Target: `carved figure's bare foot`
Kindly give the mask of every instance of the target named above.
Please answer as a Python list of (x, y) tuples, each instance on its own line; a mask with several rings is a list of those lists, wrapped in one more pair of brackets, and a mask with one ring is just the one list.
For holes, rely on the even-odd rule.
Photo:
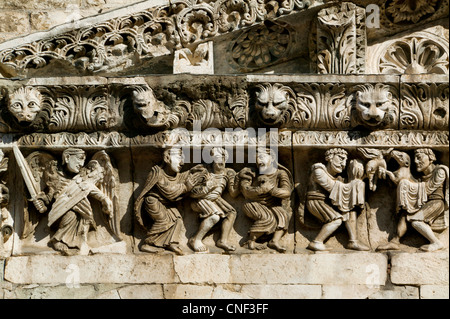
[(167, 246), (167, 249), (174, 252), (175, 254), (180, 255), (184, 255), (184, 253), (182, 249), (176, 244), (169, 244), (171, 245)]
[(236, 247), (232, 245), (229, 245), (225, 242), (221, 240), (219, 240), (216, 244), (216, 246), (225, 250), (226, 251), (235, 251), (236, 249)]
[(268, 243), (268, 247), (273, 249), (281, 253), (282, 253), (286, 252), (286, 248), (285, 247), (278, 244), (278, 242), (271, 241)]
[(314, 251), (325, 251), (329, 250), (328, 247), (325, 246), (323, 242), (315, 241), (311, 241), (313, 242), (310, 242), (307, 248)]
[(206, 253), (209, 251), (207, 247), (203, 244), (201, 240), (193, 239), (195, 238), (190, 238), (188, 242), (189, 246), (196, 252), (201, 253)]
[(54, 242), (53, 244), (53, 248), (57, 251), (59, 251), (62, 255), (67, 256), (71, 256), (76, 255), (79, 253), (79, 249), (74, 248), (70, 248), (65, 244), (61, 242)]
[(358, 241), (350, 241), (346, 248), (359, 251), (369, 251), (370, 249), (369, 247), (363, 244)]
[(383, 245), (378, 246), (376, 250), (378, 251), (383, 250), (399, 250), (400, 248), (400, 244), (396, 242), (389, 242)]
[(263, 250), (267, 248), (266, 245), (262, 244), (258, 244), (254, 241), (250, 240), (244, 244), (244, 246), (246, 245), (248, 249), (253, 250)]
[(420, 250), (427, 252), (431, 252), (439, 250), (445, 247), (444, 246), (441, 242), (435, 242), (437, 243), (427, 244), (429, 245), (424, 245), (420, 247)]
[(160, 253), (164, 251), (164, 249), (162, 248), (157, 247), (149, 245), (150, 244), (143, 244), (140, 249), (141, 251), (151, 253)]

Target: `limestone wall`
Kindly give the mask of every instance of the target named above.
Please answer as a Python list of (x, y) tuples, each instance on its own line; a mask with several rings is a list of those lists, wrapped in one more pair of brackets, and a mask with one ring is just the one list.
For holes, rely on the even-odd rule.
[(143, 2), (141, 0), (65, 0), (2, 0), (0, 3), (0, 42), (14, 38), (23, 35), (46, 30), (58, 25), (78, 20), (90, 16), (134, 3)]

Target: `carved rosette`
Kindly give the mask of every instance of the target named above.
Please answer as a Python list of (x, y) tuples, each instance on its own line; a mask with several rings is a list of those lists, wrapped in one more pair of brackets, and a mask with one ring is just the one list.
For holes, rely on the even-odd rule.
[(383, 74), (449, 74), (449, 48), (447, 40), (429, 32), (420, 32), (396, 40), (392, 40), (384, 43), (377, 48), (370, 60), (371, 67), (371, 71)]
[(294, 43), (294, 31), (288, 25), (274, 22), (267, 22), (243, 32), (231, 43), (229, 49), (231, 57), (230, 64), (241, 71), (248, 71), (266, 67), (281, 61), (284, 57), (288, 56)]

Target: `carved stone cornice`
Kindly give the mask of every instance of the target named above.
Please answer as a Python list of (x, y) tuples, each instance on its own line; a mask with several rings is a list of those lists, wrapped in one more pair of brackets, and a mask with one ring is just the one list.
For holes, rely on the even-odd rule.
[[(170, 55), (174, 49), (185, 47), (190, 48), (219, 35), (235, 31), (261, 22), (304, 10), (315, 2), (311, 0), (278, 0), (269, 2), (258, 0), (220, 0), (212, 1), (186, 0), (166, 1), (162, 0), (154, 4), (149, 3), (145, 10), (141, 4), (117, 12), (127, 12), (121, 15), (115, 14), (113, 19), (108, 14), (97, 16), (99, 18), (76, 22), (83, 27), (72, 24), (72, 30), (68, 31), (62, 26), (55, 31), (40, 34), (40, 37), (29, 37), (33, 42), (27, 42), (27, 37), (22, 41), (13, 40), (0, 45), (0, 72), (5, 76), (27, 76), (29, 72), (51, 65), (66, 68), (66, 74), (92, 74), (103, 72), (120, 72), (125, 68), (138, 67), (151, 58)], [(130, 13), (133, 9), (138, 11)]]
[(362, 130), (373, 131), (389, 129), (413, 130), (447, 130), (449, 114), (448, 103), (448, 75), (418, 76), (382, 75), (378, 76), (322, 75), (290, 76), (267, 75), (229, 76), (204, 76), (178, 77), (171, 75), (154, 78), (143, 78), (139, 77), (119, 78), (60, 78), (34, 79), (26, 81), (2, 81), (0, 103), (0, 132), (28, 134), (37, 133), (117, 131), (133, 136), (154, 134), (158, 132), (180, 128), (191, 130), (213, 128), (223, 131), (227, 129), (268, 128), (302, 130)]

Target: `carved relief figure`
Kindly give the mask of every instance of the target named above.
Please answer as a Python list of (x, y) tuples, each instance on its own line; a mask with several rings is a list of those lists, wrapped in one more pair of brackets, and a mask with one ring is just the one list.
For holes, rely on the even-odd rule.
[(346, 167), (347, 157), (347, 151), (339, 148), (333, 148), (326, 151), (325, 155), (326, 165), (319, 163), (313, 164), (309, 181), (306, 202), (306, 207), (308, 211), (324, 224), (315, 239), (308, 244), (308, 249), (319, 251), (329, 250), (323, 242), (338, 229), (344, 221), (349, 237), (349, 241), (347, 248), (356, 250), (365, 251), (370, 249), (357, 239), (356, 214), (364, 205), (364, 183), (362, 180), (364, 176), (364, 168), (361, 162), (354, 160), (350, 161), (348, 172), (349, 182), (345, 183), (342, 176), (337, 175), (343, 172)]
[(389, 90), (388, 86), (381, 84), (373, 85), (369, 84), (357, 86), (357, 89), (354, 106), (352, 109), (352, 118), (353, 126), (362, 125), (370, 129), (377, 129), (384, 128), (390, 124), (391, 124), (394, 118), (394, 107), (391, 102), (392, 98), (392, 94)]
[(199, 252), (207, 252), (208, 248), (201, 242), (209, 230), (222, 219), (221, 234), (220, 239), (216, 242), (217, 247), (224, 249), (226, 251), (234, 251), (236, 247), (228, 243), (228, 238), (236, 217), (237, 212), (231, 205), (222, 198), (222, 193), (227, 189), (232, 197), (236, 197), (239, 192), (239, 185), (235, 185), (235, 178), (236, 174), (234, 170), (230, 168), (226, 168), (225, 164), (228, 158), (228, 152), (223, 148), (213, 147), (210, 152), (213, 159), (213, 163), (206, 174), (205, 181), (192, 189), (190, 196), (196, 199), (192, 204), (193, 211), (198, 212), (202, 220), (198, 230), (194, 236), (189, 239), (189, 244), (194, 251)]
[(393, 150), (392, 148), (385, 150), (376, 149), (372, 148), (358, 148), (358, 151), (362, 154), (364, 158), (368, 160), (365, 166), (366, 173), (369, 181), (369, 188), (371, 191), (375, 191), (377, 187), (377, 183), (380, 173), (381, 168), (386, 169), (387, 165), (386, 161), (384, 156), (388, 154)]
[(292, 215), (292, 211), (290, 205), (290, 199), (293, 188), (293, 181), (290, 172), (284, 167), (277, 163), (277, 156), (273, 150), (263, 150), (259, 149), (257, 153), (257, 159), (258, 175), (247, 167), (241, 170), (238, 175), (238, 180), (240, 184), (240, 189), (245, 198), (249, 201), (244, 204), (243, 209), (244, 213), (254, 221), (249, 231), (249, 238), (247, 245), (249, 249), (264, 249), (265, 246), (256, 244), (257, 239), (266, 234), (272, 235), (272, 238), (266, 246), (282, 253), (286, 251), (285, 247), (281, 245), (282, 236), (287, 232)]
[[(153, 253), (161, 252), (165, 249), (172, 251), (179, 255), (183, 255), (184, 253), (179, 245), (182, 222), (181, 215), (177, 207), (177, 202), (185, 198), (191, 190), (203, 180), (205, 174), (203, 167), (195, 167), (188, 171), (180, 172), (184, 163), (184, 158), (181, 148), (169, 148), (164, 151), (163, 158), (164, 163), (160, 166), (153, 166), (150, 172), (142, 190), (135, 203), (135, 215), (138, 222), (147, 232), (140, 248), (141, 251)], [(147, 222), (145, 217), (150, 217), (151, 221)], [(152, 223), (150, 227), (147, 224)]]
[(9, 159), (5, 155), (1, 149), (0, 152), (0, 216), (0, 253), (4, 242), (6, 242), (13, 233), (13, 229), (11, 225), (11, 218), (6, 206), (9, 204), (9, 188), (5, 185), (6, 181), (4, 177), (5, 174), (8, 169), (8, 163)]
[[(86, 155), (84, 150), (76, 148), (69, 148), (63, 151), (61, 164), (50, 154), (43, 152), (34, 152), (25, 160), (17, 146), (14, 146), (14, 153), (32, 201), (39, 213), (44, 213), (48, 211), (48, 227), (57, 228), (51, 236), (49, 243), (53, 248), (64, 255), (87, 254), (90, 250), (88, 243), (88, 231), (97, 229), (96, 214), (99, 214), (92, 208), (89, 198), (95, 199), (100, 202), (102, 207), (102, 217), (106, 218), (106, 223), (112, 236), (119, 238), (116, 202), (116, 177), (108, 155), (103, 151), (96, 152), (85, 167)], [(30, 206), (25, 211), (24, 237), (28, 236), (34, 231), (33, 219)], [(43, 164), (43, 167), (35, 164)]]
[(256, 95), (255, 109), (257, 113), (258, 118), (263, 124), (271, 126), (279, 126), (287, 122), (290, 118), (290, 109), (292, 112), (293, 104), (295, 101), (294, 97), (295, 95), (291, 88), (277, 83), (275, 84), (262, 84), (257, 86), (259, 90)]
[[(409, 174), (408, 170), (400, 169), (396, 172), (382, 171), (397, 184), (397, 210), (399, 219), (395, 236), (389, 243), (378, 246), (377, 250), (393, 250), (400, 249), (400, 239), (406, 234), (408, 223), (431, 243), (424, 245), (419, 248), (424, 251), (435, 251), (444, 248), (444, 244), (438, 239), (433, 230), (441, 231), (448, 228), (449, 178), (449, 170), (447, 166), (433, 163), (437, 160), (434, 152), (428, 148), (415, 149), (415, 162), (417, 172), (421, 173), (422, 177), (417, 181)], [(403, 161), (406, 168), (408, 161), (407, 153), (397, 152), (393, 154), (399, 163)]]
[(42, 102), (42, 97), (40, 93), (37, 89), (28, 86), (16, 90), (9, 95), (9, 100), (8, 109), (10, 112), (17, 120), (21, 124), (29, 124), (33, 122), (40, 111)]

